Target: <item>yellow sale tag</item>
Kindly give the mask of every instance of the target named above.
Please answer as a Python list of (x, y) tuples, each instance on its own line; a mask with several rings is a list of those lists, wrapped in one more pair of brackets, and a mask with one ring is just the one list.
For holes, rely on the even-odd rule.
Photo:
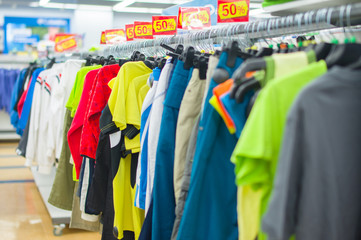
[(134, 34), (135, 38), (153, 38), (153, 32), (152, 23), (150, 22), (134, 22)]
[(176, 17), (166, 17), (163, 19), (159, 16), (153, 16), (153, 34), (155, 34), (165, 32), (171, 32), (176, 31), (177, 24), (176, 21)]
[(232, 2), (227, 2), (219, 4), (218, 13), (219, 17), (221, 20), (226, 19), (238, 18), (247, 16), (248, 12), (248, 5), (246, 1), (236, 1)]

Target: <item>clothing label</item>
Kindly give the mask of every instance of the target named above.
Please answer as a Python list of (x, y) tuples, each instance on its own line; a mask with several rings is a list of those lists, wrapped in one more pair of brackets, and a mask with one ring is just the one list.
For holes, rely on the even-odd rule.
[(124, 29), (112, 29), (110, 30), (105, 30), (105, 38), (106, 44), (112, 44), (124, 42), (126, 41), (126, 38)]
[(154, 16), (152, 17), (153, 29), (153, 35), (175, 35), (177, 32), (177, 16)]
[(106, 44), (105, 33), (105, 31), (102, 31), (101, 35), (100, 44)]
[(217, 21), (218, 23), (233, 22), (248, 22), (249, 18), (249, 0), (218, 0), (218, 8)]
[(134, 37), (134, 24), (127, 24), (126, 26), (125, 24), (126, 32), (126, 37), (127, 41), (133, 41)]
[(180, 7), (179, 9), (178, 22), (178, 28), (183, 29), (201, 29), (211, 27), (210, 7)]
[(138, 21), (134, 22), (134, 38), (137, 39), (153, 39), (153, 33), (152, 22), (136, 22)]
[(62, 52), (72, 50), (76, 48), (77, 46), (77, 42), (74, 36), (71, 37), (63, 40), (62, 40), (55, 44), (55, 51), (58, 52)]

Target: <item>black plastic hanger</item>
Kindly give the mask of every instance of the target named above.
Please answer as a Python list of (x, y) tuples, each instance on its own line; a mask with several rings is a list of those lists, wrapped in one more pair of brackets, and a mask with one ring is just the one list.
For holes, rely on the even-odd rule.
[(231, 98), (235, 98), (238, 87), (241, 85), (244, 80), (244, 76), (245, 76), (247, 72), (257, 71), (266, 69), (266, 61), (262, 58), (253, 58), (247, 60), (243, 63), (241, 67), (236, 70), (232, 77), (234, 79), (234, 83), (230, 92), (230, 96)]
[(193, 63), (194, 67), (199, 69), (199, 76), (200, 80), (205, 80), (207, 76), (206, 73), (207, 73), (208, 65), (208, 58), (204, 56), (199, 56), (201, 57), (195, 57)]
[(259, 50), (258, 53), (254, 56), (257, 57), (262, 57), (269, 56), (273, 54), (273, 49), (271, 48), (261, 48), (260, 52)]
[(248, 119), (249, 114), (250, 114), (252, 109), (261, 89), (257, 90), (251, 98), (246, 110), (246, 116)]
[(85, 66), (90, 66), (91, 64), (91, 62), (92, 56), (90, 55), (84, 59), (86, 60)]
[(326, 58), (326, 63), (328, 68), (332, 67), (336, 65), (341, 66), (346, 66), (355, 62), (358, 61), (361, 55), (361, 44), (351, 43), (347, 43), (349, 44), (343, 44), (335, 45), (335, 46), (331, 52)]
[(46, 65), (46, 69), (48, 69), (52, 68), (52, 67), (54, 64), (56, 60), (54, 59), (56, 58), (51, 58), (49, 63)]
[(360, 57), (357, 61), (352, 64), (351, 64), (347, 67), (353, 70), (360, 70), (361, 68), (361, 55)]
[(244, 101), (244, 98), (247, 93), (251, 90), (257, 90), (261, 88), (260, 82), (256, 79), (253, 77), (243, 82), (242, 83), (237, 89), (235, 96), (235, 99), (237, 103), (240, 103)]
[(182, 55), (182, 59), (181, 59), (184, 63), (183, 69), (188, 70), (193, 66), (193, 61), (195, 57), (195, 50), (192, 46), (188, 46), (185, 51)]
[(314, 49), (313, 49), (316, 55), (317, 61), (324, 59), (328, 56), (331, 51), (333, 44), (329, 43), (324, 43), (324, 42), (315, 45)]

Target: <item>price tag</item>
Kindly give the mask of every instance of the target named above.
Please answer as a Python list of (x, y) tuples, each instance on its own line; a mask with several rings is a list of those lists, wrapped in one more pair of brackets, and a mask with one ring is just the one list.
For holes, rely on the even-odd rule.
[(55, 44), (55, 51), (58, 52), (62, 52), (75, 49), (77, 46), (77, 42), (74, 36), (71, 37), (63, 40), (62, 40)]
[(211, 22), (210, 7), (180, 7), (179, 9), (178, 22), (178, 28), (183, 29), (201, 29), (211, 27)]
[(153, 29), (153, 35), (175, 35), (177, 32), (177, 16), (154, 16), (152, 17)]
[(126, 26), (125, 24), (126, 30), (126, 37), (127, 41), (133, 41), (134, 37), (134, 24), (127, 24)]
[(101, 35), (100, 44), (106, 44), (105, 33), (105, 31), (102, 31)]
[(112, 44), (124, 42), (126, 41), (126, 38), (124, 29), (112, 29), (110, 30), (105, 30), (105, 36), (106, 44)]
[(55, 35), (55, 40), (54, 38), (55, 43), (57, 43), (65, 39), (75, 36), (77, 34), (71, 34), (59, 33)]
[(134, 38), (137, 39), (153, 39), (153, 33), (152, 22), (136, 22), (138, 21), (134, 22)]
[(233, 22), (248, 22), (249, 18), (249, 0), (218, 0), (218, 12), (217, 21), (218, 23)]

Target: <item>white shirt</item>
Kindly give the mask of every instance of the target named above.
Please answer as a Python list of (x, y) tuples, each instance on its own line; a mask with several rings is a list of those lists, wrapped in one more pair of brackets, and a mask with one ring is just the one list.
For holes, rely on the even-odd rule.
[(152, 194), (154, 178), (155, 166), (156, 157), (156, 153), (159, 137), (160, 128), (163, 111), (164, 106), (163, 104), (169, 85), (170, 75), (173, 68), (170, 57), (167, 61), (161, 73), (158, 84), (149, 118), (149, 124), (148, 147), (148, 157), (147, 180), (146, 202), (145, 209), (147, 213), (149, 207)]
[[(141, 166), (141, 157), (144, 145), (145, 137), (149, 131), (150, 113), (146, 121), (142, 135), (141, 142), (141, 148), (138, 160), (137, 172), (136, 181), (136, 187), (135, 206), (139, 208), (141, 208), (139, 201), (140, 194), (139, 189), (140, 191), (140, 186), (142, 181), (147, 181), (147, 179), (140, 178), (142, 164)], [(149, 91), (148, 92), (143, 102), (143, 103), (142, 107), (141, 112), (143, 116), (144, 111), (152, 107), (158, 84), (158, 81), (153, 81), (153, 85)]]
[(64, 120), (66, 109), (65, 105), (69, 97), (75, 81), (77, 73), (85, 62), (85, 60), (79, 60), (71, 59), (66, 61), (64, 65), (64, 69), (61, 75), (61, 80), (59, 85), (52, 91), (50, 103), (51, 107), (50, 111), (51, 111), (50, 119), (48, 129), (47, 155), (50, 157), (55, 154), (55, 158), (59, 159), (61, 154), (63, 139), (63, 130)]
[(29, 126), (28, 139), (26, 149), (26, 154), (25, 152), (26, 159), (25, 166), (31, 166), (33, 162), (36, 158), (37, 152), (38, 137), (40, 122), (40, 117), (42, 97), (42, 90), (44, 81), (50, 73), (52, 69), (47, 69), (42, 71), (37, 78), (35, 83), (33, 97), (31, 110), (29, 118), (30, 123)]

